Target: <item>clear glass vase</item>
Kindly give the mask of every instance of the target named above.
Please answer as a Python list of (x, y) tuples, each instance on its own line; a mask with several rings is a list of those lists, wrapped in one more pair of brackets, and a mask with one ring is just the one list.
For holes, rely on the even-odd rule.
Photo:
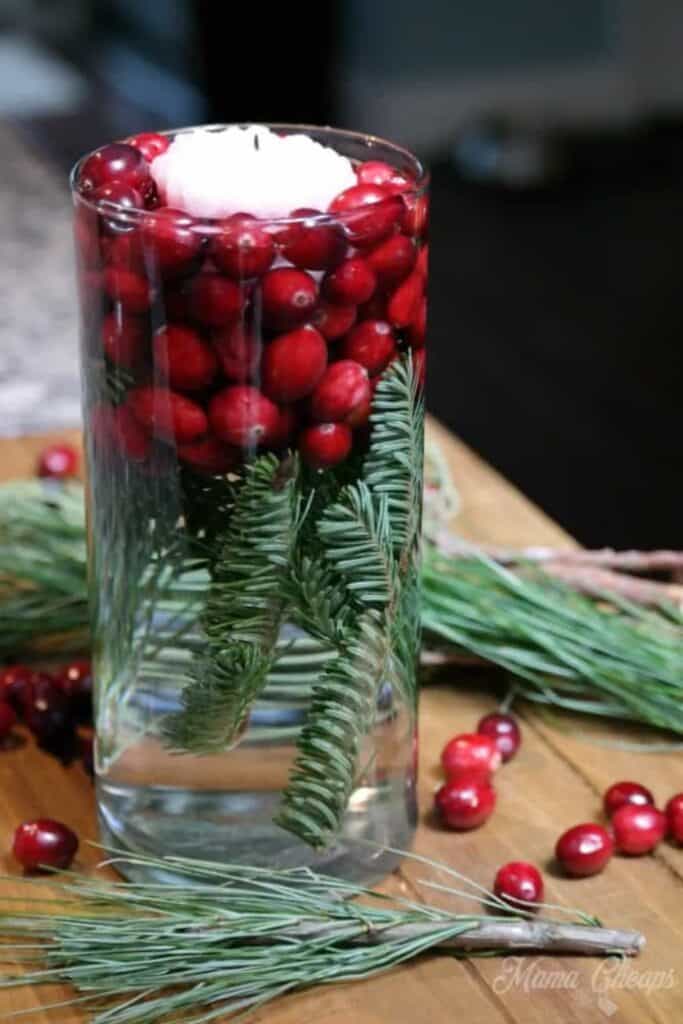
[[(393, 866), (394, 856), (358, 841), (408, 848), (416, 821), (416, 671), (419, 648), (418, 570), (421, 499), (426, 263), (427, 176), (417, 160), (401, 148), (371, 137), (327, 129), (276, 126), (281, 133), (303, 132), (351, 158), (362, 180), (381, 182), (378, 201), (334, 214), (308, 212), (276, 220), (202, 220), (162, 207), (157, 196), (144, 209), (130, 208), (83, 187), (82, 160), (72, 175), (81, 308), (90, 580), (96, 689), (96, 790), (103, 842), (139, 854), (286, 866), (310, 864), (349, 878), (371, 881)], [(139, 877), (172, 877), (174, 871), (140, 865)]]

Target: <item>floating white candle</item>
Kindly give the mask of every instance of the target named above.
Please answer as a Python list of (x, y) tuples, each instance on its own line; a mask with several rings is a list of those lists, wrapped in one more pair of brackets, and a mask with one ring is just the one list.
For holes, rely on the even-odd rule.
[(325, 146), (302, 134), (280, 136), (266, 127), (255, 125), (245, 127), (233, 126), (221, 130), (197, 129), (179, 134), (166, 152), (152, 161), (151, 172), (168, 206), (181, 209), (194, 216), (212, 218), (243, 212), (266, 218), (282, 217), (301, 207), (326, 210), (333, 198), (356, 182), (356, 176), (350, 161), (330, 147)]

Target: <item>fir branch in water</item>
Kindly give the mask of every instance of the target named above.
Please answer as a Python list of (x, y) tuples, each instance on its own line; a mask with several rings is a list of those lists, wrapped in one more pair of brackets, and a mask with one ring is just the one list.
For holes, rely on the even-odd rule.
[(265, 685), (269, 670), (274, 662), (276, 644), (286, 604), (284, 585), (298, 529), (297, 457), (289, 456), (281, 462), (275, 455), (263, 455), (248, 467), (225, 533), (216, 540), (220, 552), (214, 564), (202, 624), (207, 644), (197, 663), (195, 673), (181, 694), (181, 710), (167, 717), (164, 728), (166, 743), (173, 749), (195, 753), (222, 751), (233, 742), (249, 709)]

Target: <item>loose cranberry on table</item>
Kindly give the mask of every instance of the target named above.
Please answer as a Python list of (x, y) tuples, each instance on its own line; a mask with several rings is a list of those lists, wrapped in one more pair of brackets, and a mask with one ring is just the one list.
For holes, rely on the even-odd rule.
[(318, 301), (318, 287), (314, 278), (303, 270), (282, 267), (268, 271), (261, 280), (261, 298), (264, 322), (268, 328), (285, 330), (296, 326), (309, 319)]
[(97, 150), (84, 161), (79, 171), (78, 184), (83, 192), (88, 193), (100, 186), (116, 181), (136, 189), (144, 196), (153, 185), (148, 164), (140, 150), (127, 143), (112, 143)]
[(654, 798), (649, 789), (639, 783), (630, 781), (623, 781), (612, 784), (606, 791), (603, 798), (604, 813), (610, 818), (615, 811), (625, 804), (630, 804), (640, 806), (655, 804)]
[(239, 460), (237, 450), (220, 442), (217, 438), (210, 435), (197, 441), (177, 446), (178, 457), (183, 462), (202, 473), (211, 474), (225, 474), (235, 467)]
[(150, 163), (158, 156), (164, 153), (169, 147), (171, 141), (169, 137), (158, 133), (144, 132), (131, 137), (126, 140), (127, 144), (140, 151), (147, 162)]
[(366, 259), (370, 267), (374, 271), (381, 286), (385, 287), (398, 284), (409, 274), (415, 265), (417, 256), (417, 251), (414, 243), (405, 236), (399, 234), (384, 240), (366, 254)]
[(48, 446), (41, 452), (38, 460), (37, 471), (39, 477), (61, 479), (75, 476), (78, 470), (79, 457), (77, 451), (71, 444), (61, 443)]
[(321, 301), (312, 314), (311, 322), (328, 341), (336, 340), (348, 332), (356, 321), (357, 311), (355, 305), (340, 305)]
[(263, 275), (269, 269), (275, 254), (274, 244), (270, 235), (259, 224), (256, 218), (247, 214), (236, 214), (221, 223), (216, 235), (211, 239), (209, 251), (215, 265), (228, 276), (238, 279), (245, 279)]
[(576, 877), (590, 876), (600, 872), (610, 859), (614, 851), (614, 840), (605, 827), (595, 823), (583, 823), (569, 829), (558, 838), (555, 850), (556, 857), (566, 874)]
[(134, 314), (144, 314), (150, 309), (154, 295), (151, 283), (143, 274), (134, 272), (120, 267), (107, 267), (103, 274), (103, 285), (107, 294), (112, 301), (120, 306), (125, 313)]
[(255, 387), (244, 385), (234, 385), (221, 391), (212, 398), (209, 407), (209, 419), (213, 431), (219, 439), (229, 445), (239, 448), (253, 449), (259, 445), (266, 446), (277, 433), (279, 427), (280, 413), (277, 405)]
[(187, 292), (189, 312), (203, 327), (220, 328), (235, 322), (242, 309), (242, 294), (239, 286), (232, 280), (222, 274), (208, 271), (197, 275), (190, 284)]
[(210, 385), (216, 375), (218, 368), (218, 360), (212, 348), (190, 326), (169, 324), (156, 331), (153, 340), (154, 361), (157, 372), (168, 380), (171, 389), (195, 391), (204, 389)]
[(347, 358), (356, 361), (366, 368), (369, 375), (376, 376), (390, 363), (397, 351), (395, 335), (389, 323), (382, 320), (364, 320), (353, 328), (343, 340), (340, 347), (341, 354)]
[(161, 207), (144, 217), (142, 229), (144, 243), (155, 268), (163, 275), (171, 277), (184, 276), (194, 271), (198, 266), (204, 244), (204, 239), (192, 218), (182, 211), (169, 207)]
[[(512, 907), (520, 907), (519, 901), (526, 903), (540, 903), (543, 899), (544, 888), (542, 876), (536, 867), (528, 862), (514, 861), (503, 865), (498, 871), (495, 877), (493, 889), (495, 895), (502, 899), (509, 901)], [(532, 907), (524, 907), (523, 909), (535, 909)]]
[(466, 774), (470, 776), (476, 775), (481, 778), (486, 779), (497, 770), (501, 763), (501, 754), (494, 740), (487, 736), (471, 733), (465, 733), (452, 738), (445, 746), (441, 755), (441, 763), (448, 779), (456, 778), (460, 775)]
[(102, 346), (105, 354), (110, 361), (125, 369), (136, 369), (144, 361), (148, 347), (148, 334), (142, 321), (138, 318), (110, 312), (105, 318), (102, 325)]
[(17, 715), (12, 705), (5, 701), (0, 701), (0, 740), (4, 739), (11, 731), (17, 721)]
[(671, 797), (667, 803), (665, 809), (667, 820), (668, 836), (678, 843), (683, 845), (683, 793), (678, 793)]
[(35, 672), (30, 682), (24, 690), (22, 712), (25, 724), (39, 741), (49, 740), (70, 729), (72, 724), (68, 698), (54, 678), (42, 672)]
[(375, 291), (377, 284), (377, 277), (365, 259), (354, 257), (345, 260), (334, 270), (324, 278), (321, 289), (324, 298), (333, 303), (344, 305), (357, 305), (367, 302)]
[(664, 837), (667, 831), (667, 816), (655, 806), (624, 803), (613, 812), (611, 823), (616, 848), (621, 854), (640, 855), (652, 851)]
[(499, 712), (495, 712), (482, 717), (477, 726), (477, 732), (492, 739), (500, 753), (503, 761), (507, 762), (515, 755), (521, 742), (521, 733), (516, 719), (511, 715)]
[(480, 827), (490, 816), (496, 804), (496, 794), (491, 784), (476, 773), (469, 773), (447, 781), (435, 793), (435, 808), (443, 824), (452, 829), (464, 830)]
[(313, 419), (323, 422), (349, 421), (349, 417), (353, 418), (354, 413), (368, 405), (371, 395), (371, 390), (367, 371), (361, 364), (350, 359), (343, 359), (329, 366), (311, 396), (310, 409)]
[(10, 704), (16, 713), (20, 715), (23, 710), (24, 699), (28, 688), (35, 674), (35, 670), (26, 665), (16, 664), (0, 669), (0, 701)]
[(91, 662), (86, 659), (77, 659), (62, 666), (54, 677), (57, 684), (68, 699), (71, 714), (77, 722), (89, 722), (92, 718), (92, 695), (93, 687)]
[(15, 831), (12, 850), (14, 856), (23, 867), (29, 870), (36, 870), (44, 867), (64, 870), (70, 866), (77, 851), (79, 843), (76, 834), (64, 824), (51, 819), (36, 819), (22, 823)]
[(263, 392), (270, 398), (277, 402), (290, 402), (298, 400), (310, 394), (321, 380), (327, 365), (327, 345), (321, 333), (309, 324), (297, 329), (280, 335), (268, 344), (263, 355), (261, 368)]
[(329, 468), (345, 460), (351, 452), (353, 437), (351, 428), (346, 423), (324, 423), (308, 427), (300, 434), (298, 442), (299, 450), (304, 461), (314, 469), (322, 469)]
[(316, 209), (301, 208), (292, 211), (291, 218), (306, 218), (290, 225), (278, 232), (278, 239), (283, 257), (297, 267), (312, 270), (327, 270), (336, 265), (343, 259), (347, 245), (346, 239), (338, 226), (326, 223), (324, 215)]
[(128, 406), (136, 419), (146, 430), (164, 440), (186, 443), (196, 440), (207, 432), (208, 426), (206, 414), (200, 406), (188, 398), (166, 388), (142, 387), (128, 392)]
[(405, 212), (405, 206), (402, 199), (383, 185), (358, 184), (347, 189), (335, 198), (329, 206), (329, 212), (339, 216), (341, 225), (348, 239), (354, 246), (365, 247), (376, 243), (390, 234)]

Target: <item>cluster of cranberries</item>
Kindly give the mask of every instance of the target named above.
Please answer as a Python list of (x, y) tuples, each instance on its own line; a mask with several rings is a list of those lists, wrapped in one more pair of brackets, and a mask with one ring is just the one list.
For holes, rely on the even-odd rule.
[(294, 209), (289, 219), (271, 222), (242, 213), (209, 224), (198, 222), (181, 210), (165, 206), (150, 172), (150, 163), (169, 146), (168, 137), (146, 134), (101, 148), (83, 162), (78, 178), (81, 194), (88, 200), (77, 209), (76, 236), (85, 306), (95, 350), (134, 381), (120, 404), (97, 403), (91, 414), (96, 442), (112, 445), (134, 461), (147, 461), (154, 441), (175, 444), (180, 460), (197, 470), (212, 473), (228, 472), (248, 451), (296, 446), (309, 466), (322, 469), (342, 462), (363, 439), (374, 389), (384, 371), (400, 352), (411, 349), (418, 374), (423, 378), (426, 317), (426, 200), (415, 192), (415, 183), (388, 164), (374, 160), (356, 166), (357, 182), (334, 199), (328, 210)]
[(92, 679), (90, 662), (86, 660), (73, 660), (53, 673), (35, 670), (26, 665), (16, 664), (0, 668), (0, 744), (7, 738), (16, 724), (22, 722), (33, 736), (40, 748), (67, 764), (79, 756), (87, 772), (92, 775)]

